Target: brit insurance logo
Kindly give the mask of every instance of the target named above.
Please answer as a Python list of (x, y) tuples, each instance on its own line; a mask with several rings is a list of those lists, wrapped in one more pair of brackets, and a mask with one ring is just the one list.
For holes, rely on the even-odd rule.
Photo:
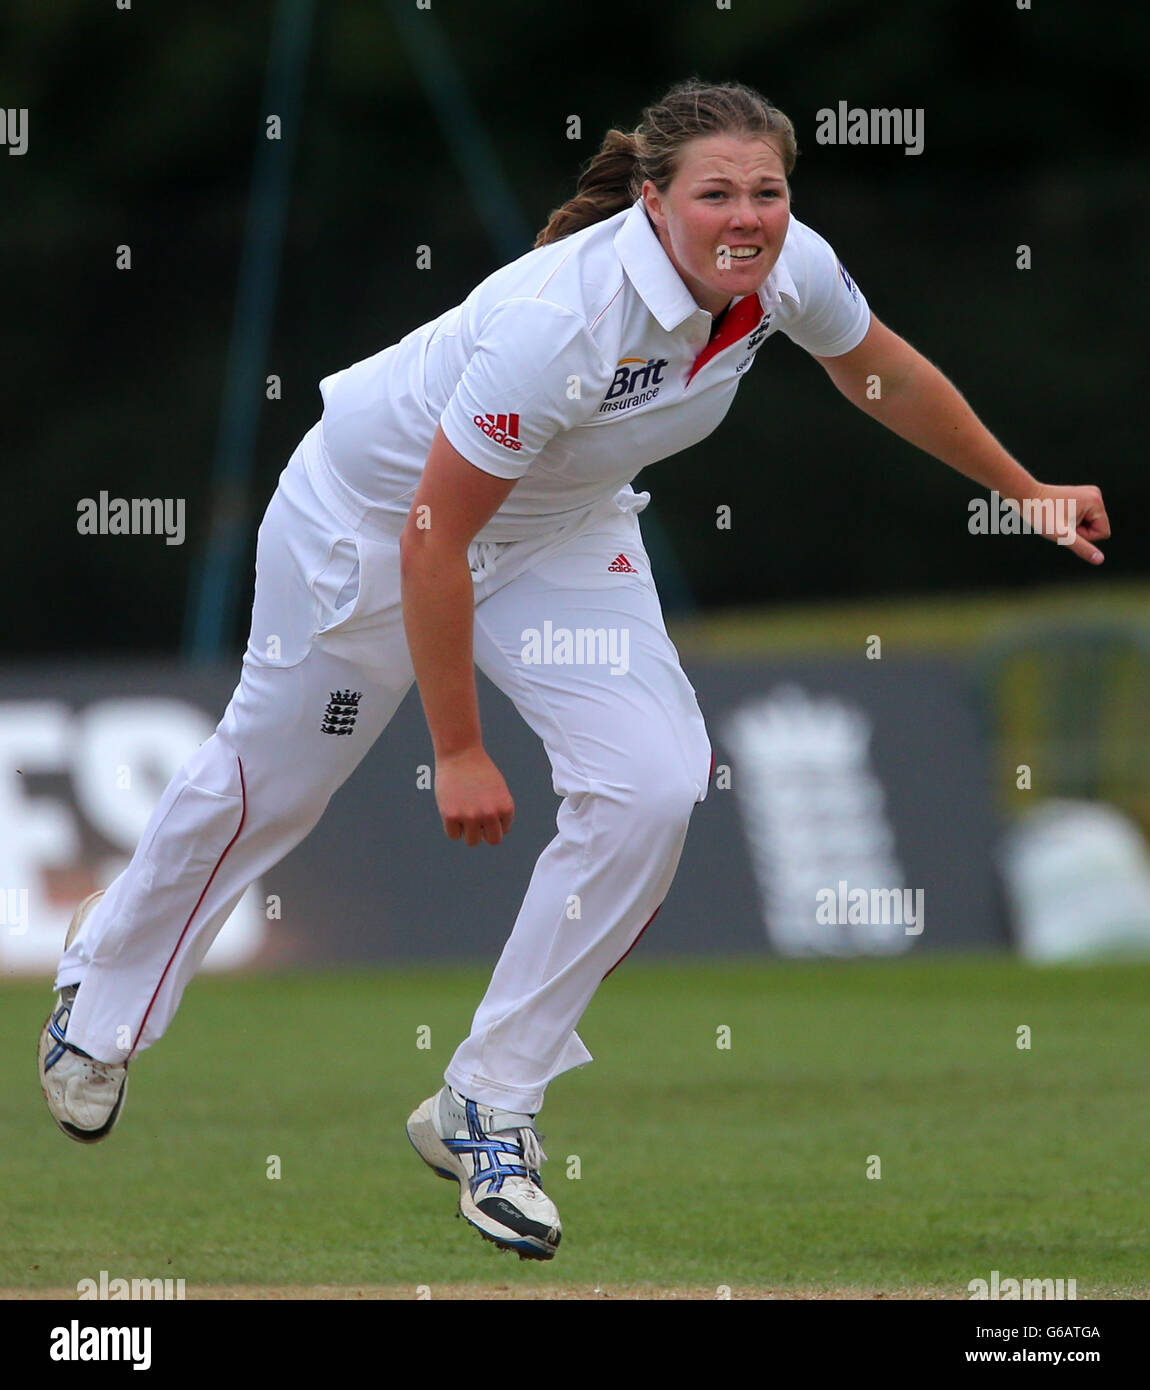
[(599, 413), (613, 413), (617, 411), (631, 409), (653, 400), (659, 393), (664, 369), (668, 364), (668, 359), (645, 359), (634, 357), (620, 359), (610, 387), (599, 409)]

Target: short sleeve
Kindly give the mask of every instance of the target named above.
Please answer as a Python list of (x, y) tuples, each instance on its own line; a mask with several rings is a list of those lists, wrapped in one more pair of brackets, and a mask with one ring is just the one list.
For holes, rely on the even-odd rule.
[(474, 466), (505, 479), (520, 478), (551, 439), (560, 432), (580, 424), (594, 412), (611, 379), (611, 371), (605, 364), (582, 318), (567, 308), (536, 299), (509, 299), (493, 308), (481, 325), (470, 360), (439, 421), (448, 441)]
[(808, 352), (821, 357), (840, 356), (850, 351), (862, 341), (870, 325), (870, 310), (865, 298), (827, 241), (809, 227), (799, 223), (797, 254), (789, 265), (799, 297), (799, 306), (780, 317), (779, 330)]

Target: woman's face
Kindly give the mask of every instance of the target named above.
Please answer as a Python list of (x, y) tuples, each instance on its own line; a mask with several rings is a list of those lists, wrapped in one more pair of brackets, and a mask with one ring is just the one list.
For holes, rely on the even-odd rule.
[(782, 157), (764, 138), (741, 135), (714, 135), (695, 138), (683, 147), (679, 167), (665, 195), (660, 195), (652, 182), (643, 183), (643, 202), (663, 247), (698, 304), (715, 316), (734, 298), (754, 293), (761, 287), (779, 257), (789, 224), (789, 196)]

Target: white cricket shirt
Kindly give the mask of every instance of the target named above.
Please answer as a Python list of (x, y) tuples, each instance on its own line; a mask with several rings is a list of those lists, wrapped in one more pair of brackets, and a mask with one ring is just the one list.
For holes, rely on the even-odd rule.
[(615, 216), (525, 255), (489, 276), (461, 303), (384, 350), (322, 380), (321, 450), (311, 452), (309, 471), (352, 520), (397, 533), (403, 527), (438, 424), (454, 447), (478, 469), (519, 482), (476, 540), (511, 541), (549, 531), (629, 485), (640, 469), (695, 445), (719, 425), (763, 341), (779, 331), (816, 356), (837, 356), (857, 347), (869, 327), (869, 306), (824, 239), (792, 216), (780, 257), (758, 293), (733, 300), (712, 343), (712, 315), (698, 306), (659, 243), (640, 201)]

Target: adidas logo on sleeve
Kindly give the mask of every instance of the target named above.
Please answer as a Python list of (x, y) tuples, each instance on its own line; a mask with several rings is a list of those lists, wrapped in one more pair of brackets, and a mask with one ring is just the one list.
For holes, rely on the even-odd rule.
[(522, 448), (519, 436), (519, 415), (515, 413), (476, 415), (472, 418), (474, 425), (495, 442), (512, 451), (518, 451)]

